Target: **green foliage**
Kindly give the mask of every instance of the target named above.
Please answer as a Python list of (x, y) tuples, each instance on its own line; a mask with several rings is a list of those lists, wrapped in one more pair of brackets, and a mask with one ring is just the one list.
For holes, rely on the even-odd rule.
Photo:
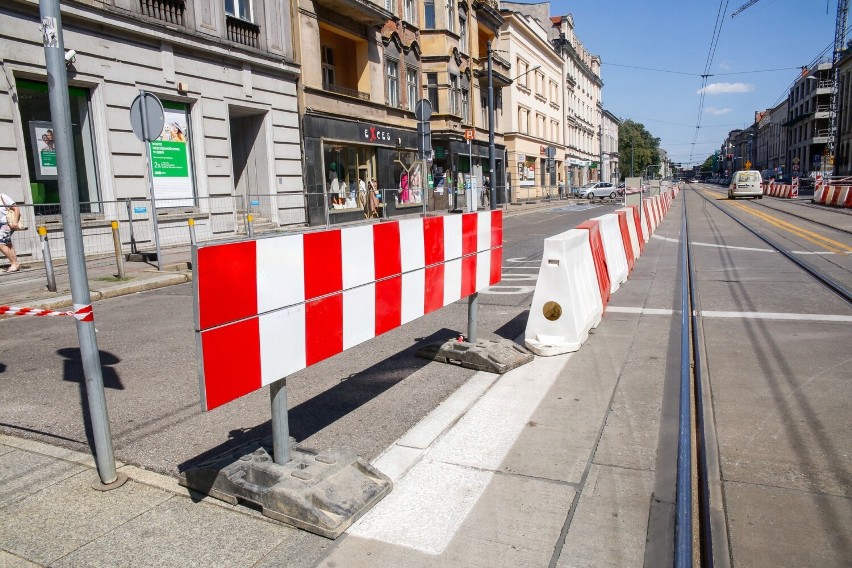
[(717, 154), (710, 154), (701, 166), (700, 171), (704, 172), (708, 172), (715, 171), (717, 163)]
[(622, 178), (631, 175), (631, 160), (632, 162), (634, 176), (644, 176), (649, 165), (660, 164), (659, 144), (661, 139), (652, 136), (642, 124), (628, 119), (622, 122), (619, 127), (619, 159)]

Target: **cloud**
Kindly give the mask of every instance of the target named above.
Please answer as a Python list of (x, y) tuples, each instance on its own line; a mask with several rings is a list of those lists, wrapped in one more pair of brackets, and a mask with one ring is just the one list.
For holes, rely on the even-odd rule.
[(697, 94), (712, 94), (741, 93), (750, 92), (754, 90), (754, 85), (743, 83), (712, 83), (697, 91)]
[(707, 107), (703, 110), (706, 114), (718, 116), (727, 114), (733, 111), (731, 108), (723, 108)]
[(731, 66), (726, 62), (723, 61), (718, 64), (719, 69), (724, 71), (728, 71), (731, 70)]

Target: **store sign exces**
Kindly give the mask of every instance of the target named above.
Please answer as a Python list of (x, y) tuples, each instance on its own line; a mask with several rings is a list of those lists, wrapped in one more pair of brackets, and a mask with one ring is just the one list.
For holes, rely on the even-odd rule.
[(373, 125), (363, 125), (361, 128), (361, 138), (365, 141), (371, 143), (389, 143), (394, 141), (394, 136), (392, 131), (388, 129)]

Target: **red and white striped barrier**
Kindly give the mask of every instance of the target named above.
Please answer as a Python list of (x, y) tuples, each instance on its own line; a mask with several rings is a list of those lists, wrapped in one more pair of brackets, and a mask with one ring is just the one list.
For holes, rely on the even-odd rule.
[(203, 409), (210, 410), (501, 281), (502, 245), (502, 211), (476, 213), (401, 220), (300, 234), (282, 235), (237, 242), (199, 246), (195, 252), (196, 326)]
[(93, 312), (92, 305), (90, 304), (68, 311), (60, 311), (45, 309), (0, 305), (0, 316), (33, 316), (40, 317), (63, 316), (71, 316), (80, 321), (89, 322), (93, 322)]
[(624, 243), (619, 224), (617, 214), (607, 214), (590, 219), (599, 223), (603, 242), (610, 284), (610, 292), (614, 294), (627, 279), (629, 274), (629, 267)]
[(846, 185), (838, 185), (820, 184), (819, 188), (815, 190), (813, 202), (818, 204), (843, 208), (852, 208), (852, 186)]
[(792, 184), (782, 184), (772, 181), (763, 183), (763, 194), (766, 195), (782, 198), (792, 199), (798, 197), (799, 183), (799, 178), (793, 178)]

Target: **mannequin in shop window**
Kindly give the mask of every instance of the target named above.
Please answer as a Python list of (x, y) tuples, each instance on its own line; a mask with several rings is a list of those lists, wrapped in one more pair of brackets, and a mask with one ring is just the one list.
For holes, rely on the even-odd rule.
[(409, 176), (408, 172), (403, 171), (400, 180), (400, 184), (399, 203), (408, 203), (409, 199)]

